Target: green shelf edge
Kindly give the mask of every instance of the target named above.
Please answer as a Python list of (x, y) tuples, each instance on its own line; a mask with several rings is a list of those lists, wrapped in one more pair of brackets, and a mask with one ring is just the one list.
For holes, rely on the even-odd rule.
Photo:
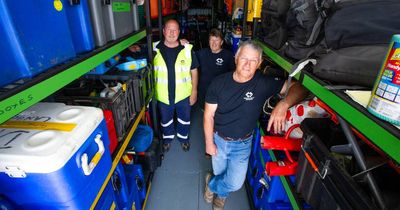
[[(279, 176), (282, 183), (288, 196), (290, 202), (294, 210), (300, 210), (299, 204), (297, 202), (289, 185), (289, 184), (284, 176)], [(268, 152), (270, 156), (272, 161), (277, 161), (277, 159), (275, 156), (275, 155), (272, 150), (268, 150)], [(264, 165), (266, 164), (264, 159), (263, 158), (261, 151), (260, 150), (259, 155), (262, 165)], [(262, 129), (260, 129), (261, 138), (265, 135)]]
[[(302, 84), (320, 99), (324, 102), (354, 127), (369, 139), (373, 143), (377, 146), (389, 156), (398, 163), (400, 163), (400, 140), (388, 131), (376, 123), (354, 107), (349, 104), (330, 91), (325, 88), (316, 81), (306, 74), (304, 74)], [(288, 72), (293, 65), (276, 53), (263, 43), (261, 41), (257, 41), (263, 49), (264, 53), (270, 57), (275, 62)]]
[(146, 31), (142, 30), (107, 49), (65, 70), (37, 84), (1, 101), (0, 104), (0, 123), (2, 123), (21, 112), (40, 101), (86, 73), (103, 62), (146, 36)]

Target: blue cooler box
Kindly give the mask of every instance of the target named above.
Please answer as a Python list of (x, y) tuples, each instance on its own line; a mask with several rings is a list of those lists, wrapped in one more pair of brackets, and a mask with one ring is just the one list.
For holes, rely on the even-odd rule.
[(70, 59), (76, 55), (72, 40), (67, 18), (67, 14), (61, 1), (35, 0), (22, 0), (18, 1), (12, 0), (4, 0), (0, 2), (0, 59), (2, 75), (0, 79), (0, 87), (18, 80), (22, 78), (29, 78), (47, 69)]
[(0, 194), (4, 195), (17, 205), (25, 209), (61, 209), (65, 208), (78, 209), (89, 209), (104, 182), (111, 167), (111, 156), (108, 149), (109, 141), (102, 110), (93, 107), (75, 106), (67, 106), (61, 103), (38, 103), (3, 124), (2, 134), (0, 138), (1, 151), (0, 156)]

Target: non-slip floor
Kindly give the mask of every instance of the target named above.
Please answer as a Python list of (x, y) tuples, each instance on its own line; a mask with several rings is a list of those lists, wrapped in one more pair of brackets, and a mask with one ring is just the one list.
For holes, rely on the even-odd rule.
[[(203, 198), (204, 186), (204, 177), (206, 172), (212, 170), (211, 159), (205, 159), (205, 148), (202, 122), (203, 112), (199, 109), (195, 107), (192, 111), (191, 128), (190, 132), (191, 148), (189, 152), (184, 152), (181, 147), (178, 141), (174, 140), (168, 153), (164, 154), (164, 159), (161, 166), (156, 171), (153, 178), (151, 189), (146, 206), (145, 210), (212, 210), (212, 205), (205, 202)], [(227, 199), (224, 210), (249, 210), (250, 208), (244, 184), (240, 190), (231, 194)]]

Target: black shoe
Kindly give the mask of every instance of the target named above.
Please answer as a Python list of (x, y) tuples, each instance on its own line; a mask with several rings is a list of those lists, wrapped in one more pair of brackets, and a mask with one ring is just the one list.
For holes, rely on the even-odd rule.
[(184, 152), (185, 151), (186, 152), (190, 150), (190, 143), (188, 142), (183, 142), (185, 143), (181, 143), (181, 146)]
[(163, 146), (163, 150), (165, 153), (169, 151), (171, 144), (169, 143), (164, 143)]

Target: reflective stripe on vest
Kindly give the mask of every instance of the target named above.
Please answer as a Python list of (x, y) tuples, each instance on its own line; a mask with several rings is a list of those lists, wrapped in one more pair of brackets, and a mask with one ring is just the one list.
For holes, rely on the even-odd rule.
[[(178, 54), (177, 58), (175, 62), (175, 103), (176, 103), (190, 96), (192, 91), (191, 74), (190, 69), (192, 61), (191, 54), (192, 45), (186, 44), (184, 48)], [(155, 90), (155, 95), (157, 100), (166, 104), (169, 104), (168, 83), (168, 73), (167, 66), (164, 59), (161, 54), (159, 49), (155, 47), (160, 43), (156, 41), (153, 45), (153, 49), (156, 53), (154, 60), (154, 68)]]

